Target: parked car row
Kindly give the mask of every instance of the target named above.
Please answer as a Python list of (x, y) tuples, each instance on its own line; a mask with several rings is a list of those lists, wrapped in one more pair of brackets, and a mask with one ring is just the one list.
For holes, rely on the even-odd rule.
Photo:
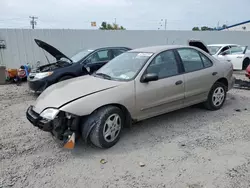
[[(33, 69), (28, 78), (29, 87), (32, 91), (41, 93), (44, 90), (51, 85), (61, 81), (92, 73), (96, 71), (109, 61), (121, 54), (127, 51), (131, 50), (131, 48), (125, 47), (111, 47), (91, 49), (86, 49), (79, 52), (70, 58), (65, 55), (54, 47), (41, 40), (35, 39), (36, 44), (41, 48), (46, 51), (53, 56), (56, 60), (56, 62), (45, 64), (47, 65), (40, 66), (35, 69)], [(249, 68), (246, 67), (250, 66), (250, 52), (247, 53), (248, 46), (242, 46), (235, 44), (211, 44), (206, 47), (205, 51), (221, 61), (227, 61), (233, 63), (233, 70), (246, 70), (246, 76), (249, 77)]]
[[(36, 40), (36, 43), (41, 47), (46, 50), (57, 59), (56, 63), (40, 67), (29, 77), (29, 84), (43, 82), (39, 88), (45, 89), (48, 85), (52, 85), (44, 90), (33, 105), (28, 108), (26, 114), (28, 120), (35, 126), (44, 131), (50, 132), (56, 138), (63, 141), (65, 148), (73, 148), (75, 143), (75, 139), (81, 136), (85, 142), (90, 142), (96, 146), (102, 148), (109, 148), (116, 144), (120, 138), (121, 132), (124, 127), (129, 127), (132, 123), (146, 119), (189, 106), (196, 104), (201, 103), (209, 110), (218, 110), (223, 106), (227, 93), (232, 87), (234, 83), (233, 70), (232, 62), (226, 61), (220, 61), (211, 55), (206, 45), (199, 41), (189, 41), (189, 45), (183, 46), (154, 46), (130, 50), (129, 48), (121, 47), (94, 49), (81, 52), (77, 55), (70, 58), (64, 55), (54, 48), (42, 41)], [(72, 79), (61, 79), (66, 76), (79, 77)], [(59, 81), (62, 81), (56, 84), (52, 84)]]
[(216, 58), (220, 60), (225, 60), (231, 62), (232, 62), (234, 70), (246, 70), (246, 69), (250, 64), (250, 53), (247, 51), (248, 47), (249, 46), (242, 46), (235, 44), (212, 44), (207, 46), (211, 54), (212, 55)]

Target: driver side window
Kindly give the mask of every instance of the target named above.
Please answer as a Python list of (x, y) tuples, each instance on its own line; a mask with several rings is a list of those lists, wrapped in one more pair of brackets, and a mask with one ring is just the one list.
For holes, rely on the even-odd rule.
[(224, 53), (227, 55), (230, 53), (229, 48), (229, 46), (226, 46), (222, 48), (220, 52), (221, 53), (219, 54)]
[(96, 52), (90, 56), (87, 60), (87, 64), (91, 64), (95, 63), (108, 61), (112, 59), (113, 53), (112, 55), (112, 50), (103, 50)]
[(148, 73), (154, 73), (158, 75), (159, 79), (161, 79), (179, 74), (178, 67), (174, 52), (172, 50), (168, 50), (157, 55), (152, 61), (148, 67), (146, 71)]

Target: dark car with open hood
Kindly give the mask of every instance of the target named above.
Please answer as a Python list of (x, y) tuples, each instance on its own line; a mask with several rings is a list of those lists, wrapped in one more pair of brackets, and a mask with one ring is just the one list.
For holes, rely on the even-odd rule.
[(30, 89), (35, 92), (41, 92), (51, 85), (58, 82), (80, 76), (93, 73), (100, 68), (109, 61), (115, 57), (127, 51), (132, 49), (125, 47), (107, 47), (91, 49), (86, 49), (79, 52), (70, 58), (64, 54), (54, 47), (41, 40), (35, 39), (36, 44), (55, 58), (57, 62), (50, 63), (47, 57), (48, 64), (38, 67), (31, 71), (28, 78), (28, 84)]

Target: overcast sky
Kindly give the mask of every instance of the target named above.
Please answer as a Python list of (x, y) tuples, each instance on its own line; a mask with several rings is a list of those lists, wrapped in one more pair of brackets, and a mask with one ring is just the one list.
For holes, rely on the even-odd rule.
[[(64, 28), (87, 29), (91, 29), (90, 22), (95, 20), (99, 26), (102, 21), (114, 22), (116, 17), (116, 22), (128, 29), (142, 29), (157, 30), (160, 26), (161, 19), (167, 19), (167, 29), (173, 29), (189, 30), (193, 27), (206, 25), (212, 27), (216, 27), (219, 21), (220, 25), (225, 23), (229, 25), (248, 20), (250, 20), (250, 0), (165, 0), (0, 0), (0, 28), (30, 28), (29, 16), (33, 15), (38, 17), (37, 24), (37, 28)], [(164, 27), (164, 20), (163, 25), (162, 30)]]

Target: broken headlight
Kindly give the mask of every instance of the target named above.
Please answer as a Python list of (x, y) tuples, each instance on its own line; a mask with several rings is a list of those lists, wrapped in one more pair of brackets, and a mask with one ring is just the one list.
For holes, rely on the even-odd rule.
[(59, 110), (57, 109), (51, 108), (47, 108), (49, 109), (45, 109), (40, 115), (42, 117), (49, 120), (53, 120), (57, 115), (59, 112)]

